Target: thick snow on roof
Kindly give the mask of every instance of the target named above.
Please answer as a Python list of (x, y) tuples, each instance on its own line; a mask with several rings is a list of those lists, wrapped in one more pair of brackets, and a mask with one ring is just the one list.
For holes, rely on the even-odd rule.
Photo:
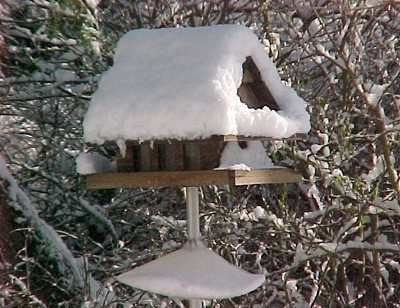
[[(230, 134), (253, 136), (288, 137), (296, 133), (306, 133), (309, 129), (309, 116), (305, 110), (305, 103), (293, 90), (282, 83), (274, 65), (252, 31), (244, 27), (235, 25), (220, 25), (220, 26), (189, 28), (175, 28), (152, 30), (143, 29), (130, 31), (122, 37), (117, 46), (113, 66), (103, 75), (98, 89), (94, 94), (84, 121), (84, 133), (86, 142), (102, 143), (107, 140), (144, 140), (174, 138), (205, 138), (215, 134), (221, 135)], [(252, 109), (240, 101), (237, 90), (242, 80), (242, 65), (250, 55), (261, 73), (261, 77), (266, 84), (281, 109), (277, 112), (265, 107), (261, 109)]]

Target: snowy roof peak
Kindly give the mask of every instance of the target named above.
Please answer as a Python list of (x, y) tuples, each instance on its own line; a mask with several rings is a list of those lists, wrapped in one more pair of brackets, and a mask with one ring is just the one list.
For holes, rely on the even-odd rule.
[[(309, 129), (309, 116), (305, 110), (305, 103), (293, 90), (282, 83), (274, 65), (252, 31), (243, 26), (231, 25), (222, 25), (209, 27), (187, 28), (174, 28), (151, 30), (144, 29), (131, 31), (124, 35), (118, 43), (114, 59), (114, 65), (103, 75), (98, 89), (94, 94), (84, 121), (85, 141), (90, 142), (101, 143), (107, 140), (122, 140), (185, 139), (204, 138), (214, 135), (225, 135), (229, 134), (253, 136), (288, 137), (296, 133), (306, 133)], [(243, 66), (246, 61), (251, 60), (256, 67), (261, 80), (267, 87), (280, 110), (276, 111), (266, 106), (258, 109), (243, 103), (238, 89), (244, 81)]]

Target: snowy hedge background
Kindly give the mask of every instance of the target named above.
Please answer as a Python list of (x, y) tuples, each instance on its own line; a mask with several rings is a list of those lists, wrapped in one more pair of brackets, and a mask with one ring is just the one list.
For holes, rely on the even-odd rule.
[[(282, 77), (308, 104), (313, 127), (305, 142), (274, 143), (270, 145), (274, 162), (295, 167), (305, 178), (299, 185), (278, 185), (241, 187), (231, 190), (227, 187), (206, 187), (202, 190), (201, 221), (205, 243), (232, 263), (252, 272), (265, 274), (267, 282), (259, 289), (243, 297), (206, 303), (209, 307), (258, 306), (282, 307), (337, 306), (395, 307), (400, 304), (400, 188), (399, 184), (400, 156), (400, 55), (399, 51), (400, 5), (394, 1), (327, 1), (323, 0), (297, 1), (195, 1), (3, 0), (0, 5), (0, 216), (0, 306), (13, 307), (68, 307), (112, 307), (119, 303), (128, 305), (184, 307), (187, 303), (129, 289), (115, 283), (112, 277), (135, 265), (139, 265), (176, 249), (184, 239), (185, 211), (183, 195), (179, 189), (80, 191), (74, 160), (85, 147), (82, 140), (82, 120), (100, 76), (112, 63), (114, 47), (122, 34), (132, 29), (240, 23), (254, 30), (274, 61)], [(111, 158), (116, 148), (98, 146), (89, 150)]]

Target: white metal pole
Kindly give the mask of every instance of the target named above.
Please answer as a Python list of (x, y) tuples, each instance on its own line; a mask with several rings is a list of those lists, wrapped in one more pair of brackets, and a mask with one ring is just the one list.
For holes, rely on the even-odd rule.
[(199, 213), (199, 187), (186, 187), (186, 196), (187, 218), (187, 227), (188, 241), (191, 242), (200, 240), (200, 236)]
[[(200, 240), (201, 234), (200, 234), (199, 211), (199, 187), (186, 187), (186, 197), (187, 219), (187, 227), (188, 243), (194, 245), (200, 244)], [(202, 308), (202, 300), (191, 299), (189, 302), (189, 308)]]
[(189, 307), (192, 308), (202, 308), (202, 300), (189, 300)]

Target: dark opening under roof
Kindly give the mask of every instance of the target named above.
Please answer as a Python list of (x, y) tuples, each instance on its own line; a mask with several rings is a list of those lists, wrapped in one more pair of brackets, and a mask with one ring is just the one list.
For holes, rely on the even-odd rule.
[(275, 111), (280, 110), (279, 107), (264, 81), (262, 80), (260, 72), (250, 55), (243, 64), (243, 76), (242, 83), (238, 89), (237, 93), (243, 103), (247, 104), (251, 108), (257, 109), (262, 108), (266, 106)]

